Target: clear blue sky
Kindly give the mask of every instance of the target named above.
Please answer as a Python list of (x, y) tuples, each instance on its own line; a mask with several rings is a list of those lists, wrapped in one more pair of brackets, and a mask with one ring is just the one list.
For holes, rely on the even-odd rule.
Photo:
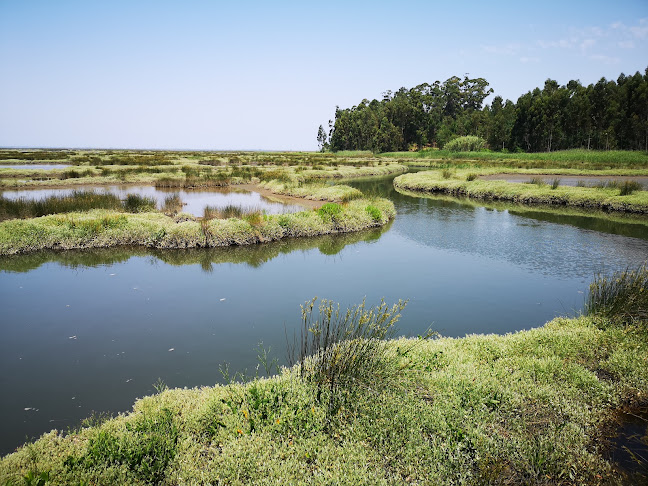
[(648, 1), (468, 1), (251, 1), (130, 1), (0, 0), (0, 147), (76, 147), (190, 149), (315, 150), (317, 128), (333, 117), (335, 106), (350, 107), (365, 99), (379, 98), (382, 92), (456, 76), (486, 77), (496, 94), (512, 100), (552, 78), (563, 84), (578, 78), (584, 84), (648, 68)]

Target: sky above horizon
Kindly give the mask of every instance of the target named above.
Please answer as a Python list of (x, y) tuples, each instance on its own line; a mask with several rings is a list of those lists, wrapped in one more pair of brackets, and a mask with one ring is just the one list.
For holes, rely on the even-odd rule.
[(575, 78), (585, 85), (645, 70), (648, 66), (648, 0), (511, 2), (357, 1), (180, 1), (65, 1), (0, 0), (0, 147), (136, 148), (214, 150), (317, 150), (317, 127), (334, 117), (335, 107), (348, 108), (365, 99), (380, 99), (383, 92), (463, 75), (486, 78), (496, 95), (513, 100), (552, 78), (562, 85)]

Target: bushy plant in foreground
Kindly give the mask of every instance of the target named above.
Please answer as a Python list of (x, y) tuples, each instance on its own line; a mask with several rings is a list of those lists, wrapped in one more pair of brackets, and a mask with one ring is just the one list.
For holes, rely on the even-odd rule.
[(600, 315), (612, 319), (616, 319), (626, 323), (638, 320), (648, 319), (648, 266), (645, 264), (635, 270), (627, 269), (623, 271), (617, 272), (610, 276), (598, 275), (590, 285), (585, 307), (588, 315)]
[(302, 324), (300, 336), (289, 345), (288, 360), (291, 366), (299, 363), (299, 375), (306, 381), (316, 385), (318, 401), (327, 391), (329, 413), (334, 412), (350, 393), (357, 390), (364, 391), (379, 382), (383, 385), (396, 368), (386, 340), (394, 336), (396, 323), (407, 302), (402, 300), (390, 307), (383, 301), (376, 307), (366, 307), (365, 301), (341, 313), (339, 305), (327, 300), (321, 300), (315, 315), (314, 310), (317, 297), (301, 306), (302, 314)]

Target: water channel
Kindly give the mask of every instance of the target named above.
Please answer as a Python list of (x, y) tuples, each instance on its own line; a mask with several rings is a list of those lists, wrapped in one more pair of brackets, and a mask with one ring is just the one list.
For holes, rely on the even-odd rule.
[(0, 305), (4, 313), (0, 330), (1, 397), (0, 402), (0, 453), (8, 453), (24, 441), (51, 429), (67, 430), (95, 411), (109, 412), (128, 411), (136, 398), (154, 392), (153, 384), (160, 378), (170, 387), (192, 387), (222, 382), (218, 366), (228, 362), (232, 371), (246, 370), (254, 376), (259, 342), (284, 363), (286, 338), (300, 325), (299, 305), (316, 296), (340, 302), (344, 308), (366, 299), (368, 304), (410, 299), (399, 325), (401, 334), (418, 335), (431, 327), (446, 336), (462, 336), (468, 333), (503, 333), (540, 326), (557, 315), (576, 315), (582, 308), (584, 295), (594, 274), (641, 265), (648, 257), (648, 227), (645, 220), (511, 206), (485, 206), (475, 202), (403, 195), (394, 191), (390, 178), (351, 182), (363, 191), (392, 198), (399, 214), (387, 228), (353, 234), (290, 240), (256, 246), (205, 250), (165, 251), (122, 249), (84, 252), (47, 252), (0, 259)]

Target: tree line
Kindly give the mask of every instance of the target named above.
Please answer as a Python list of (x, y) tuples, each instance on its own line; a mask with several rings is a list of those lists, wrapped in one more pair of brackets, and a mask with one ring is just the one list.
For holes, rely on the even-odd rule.
[(370, 150), (376, 152), (399, 151), (429, 147), (444, 147), (446, 143), (459, 136), (474, 135), (485, 139), (492, 150), (539, 152), (578, 148), (605, 150), (648, 150), (648, 67), (642, 75), (639, 71), (630, 77), (622, 74), (615, 81), (602, 78), (596, 83), (585, 86), (575, 79), (562, 86), (549, 78), (542, 89), (536, 88), (519, 97), (516, 103), (496, 95), (491, 103), (484, 106), (484, 100), (493, 92), (485, 78), (452, 77), (444, 82), (425, 83), (410, 89), (402, 88), (395, 92), (386, 91), (381, 100), (363, 100), (355, 107), (344, 109), (336, 108), (334, 120), (330, 120), (328, 134), (323, 125), (319, 127), (317, 138), (320, 148), (334, 151), (347, 150)]

